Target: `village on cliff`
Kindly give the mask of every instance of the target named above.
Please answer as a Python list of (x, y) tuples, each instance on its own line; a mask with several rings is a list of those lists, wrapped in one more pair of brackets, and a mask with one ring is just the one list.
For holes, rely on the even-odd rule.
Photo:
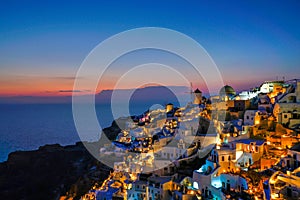
[(115, 158), (113, 164), (114, 168), (105, 181), (94, 185), (88, 193), (82, 196), (83, 200), (93, 199), (102, 200), (118, 199), (131, 200), (145, 200), (172, 199), (177, 200), (212, 199), (216, 200), (235, 199), (300, 199), (300, 81), (295, 79), (288, 81), (266, 81), (256, 88), (238, 93), (231, 86), (225, 85), (216, 96), (204, 97), (199, 89), (192, 92), (194, 100), (183, 107), (177, 107), (170, 103), (166, 105), (164, 109), (149, 110), (139, 116), (135, 116), (130, 119), (126, 118), (122, 130), (113, 142), (105, 144), (99, 151), (99, 156), (104, 159)]

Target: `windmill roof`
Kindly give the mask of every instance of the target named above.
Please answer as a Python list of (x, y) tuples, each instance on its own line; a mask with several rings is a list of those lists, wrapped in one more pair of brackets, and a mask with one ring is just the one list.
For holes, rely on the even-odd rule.
[(202, 93), (198, 88), (193, 92), (196, 93)]

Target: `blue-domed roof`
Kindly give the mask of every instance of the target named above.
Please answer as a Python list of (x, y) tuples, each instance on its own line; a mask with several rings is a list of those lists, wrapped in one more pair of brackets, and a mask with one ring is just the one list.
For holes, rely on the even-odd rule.
[(230, 86), (228, 85), (226, 85), (220, 89), (219, 95), (222, 96), (231, 96), (236, 95), (236, 93), (234, 89)]

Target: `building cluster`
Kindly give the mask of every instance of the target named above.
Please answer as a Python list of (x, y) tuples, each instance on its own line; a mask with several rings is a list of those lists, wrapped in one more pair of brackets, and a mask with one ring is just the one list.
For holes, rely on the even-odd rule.
[(216, 200), (231, 199), (300, 199), (300, 83), (297, 79), (290, 81), (267, 81), (256, 88), (238, 93), (230, 86), (226, 85), (220, 91), (218, 95), (205, 99), (199, 89), (195, 90), (193, 101), (184, 107), (177, 108), (172, 104), (167, 104), (165, 109), (152, 110), (127, 122), (125, 128), (118, 136), (113, 144), (108, 144), (100, 150), (100, 156), (109, 156), (113, 155), (119, 158), (119, 162), (115, 162), (113, 171), (100, 187), (95, 187), (81, 199), (99, 199), (103, 200), (116, 199), (144, 200), (167, 199), (182, 199), (186, 200), (199, 199), (212, 199)]

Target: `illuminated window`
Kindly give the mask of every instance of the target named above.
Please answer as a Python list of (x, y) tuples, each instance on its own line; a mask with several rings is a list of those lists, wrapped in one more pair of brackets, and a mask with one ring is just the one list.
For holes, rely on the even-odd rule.
[(195, 182), (194, 181), (193, 186), (195, 189), (199, 189), (198, 184), (199, 183)]

